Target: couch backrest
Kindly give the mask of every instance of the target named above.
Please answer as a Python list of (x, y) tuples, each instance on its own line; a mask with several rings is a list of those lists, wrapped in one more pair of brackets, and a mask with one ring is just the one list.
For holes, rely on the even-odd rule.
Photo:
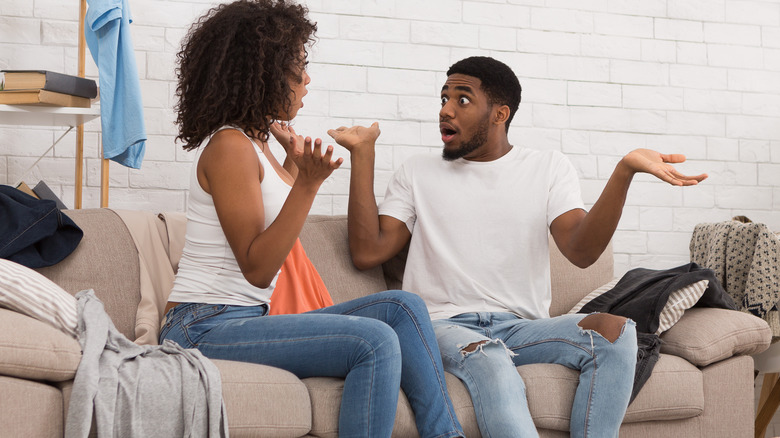
[(140, 299), (140, 273), (138, 253), (131, 236), (121, 219), (112, 211), (108, 209), (64, 210), (64, 212), (84, 231), (84, 236), (77, 249), (65, 259), (54, 266), (38, 269), (38, 271), (73, 295), (84, 289), (93, 289), (97, 297), (102, 301), (116, 328), (130, 339), (135, 339), (134, 330), (137, 306)]
[(613, 251), (611, 242), (595, 264), (583, 269), (579, 268), (567, 260), (560, 252), (550, 236), (549, 244), (550, 249), (552, 300), (550, 311), (551, 317), (566, 313), (586, 295), (595, 289), (605, 284), (613, 279), (614, 271)]

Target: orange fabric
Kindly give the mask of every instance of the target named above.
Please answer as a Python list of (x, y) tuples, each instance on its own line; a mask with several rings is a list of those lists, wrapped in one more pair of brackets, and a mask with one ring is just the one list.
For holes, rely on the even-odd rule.
[(281, 269), (274, 291), (271, 296), (270, 315), (303, 313), (312, 310), (333, 305), (332, 299), (320, 276), (307, 256), (299, 239), (297, 239), (292, 249), (288, 255)]

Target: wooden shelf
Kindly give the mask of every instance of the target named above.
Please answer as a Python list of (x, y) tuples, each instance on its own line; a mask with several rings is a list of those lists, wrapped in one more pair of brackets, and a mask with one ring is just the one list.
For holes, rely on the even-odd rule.
[(101, 116), (99, 107), (83, 108), (34, 105), (8, 105), (0, 104), (0, 124), (9, 125), (61, 126), (78, 126)]

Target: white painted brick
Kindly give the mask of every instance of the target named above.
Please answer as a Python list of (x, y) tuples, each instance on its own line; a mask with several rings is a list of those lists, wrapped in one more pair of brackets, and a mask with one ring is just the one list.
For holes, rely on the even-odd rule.
[(646, 38), (652, 38), (654, 29), (653, 18), (640, 16), (596, 13), (593, 17), (594, 19), (594, 32), (601, 34), (633, 37)]
[(775, 139), (780, 138), (780, 124), (776, 118), (772, 117), (742, 116), (736, 115), (730, 115), (726, 117), (727, 127), (726, 134), (730, 137), (753, 139)]
[[(148, 79), (159, 80), (176, 81), (176, 58), (173, 53), (153, 52), (147, 53), (146, 78)], [(139, 71), (143, 71), (139, 67)]]
[(26, 0), (6, 0), (0, 3), (0, 16), (15, 16), (19, 17), (24, 16), (28, 16), (28, 17), (33, 15), (33, 2)]
[[(687, 259), (690, 253), (689, 249), (690, 233), (680, 232), (648, 232), (648, 254), (655, 254), (669, 256), (679, 256), (682, 262), (668, 266), (670, 268), (687, 263)], [(669, 228), (671, 230), (671, 223)]]
[(772, 208), (772, 188), (766, 187), (744, 187), (736, 186), (732, 187), (726, 186), (720, 188), (716, 193), (716, 205), (721, 208), (744, 209), (755, 209), (760, 210)]
[(754, 163), (770, 162), (770, 142), (767, 140), (739, 140), (739, 160), (742, 162)]
[(567, 82), (559, 80), (551, 80), (524, 78), (520, 78), (522, 90), (522, 103), (537, 103), (560, 104), (566, 104), (568, 99), (567, 86)]
[(314, 11), (330, 13), (347, 14), (355, 15), (360, 13), (360, 9), (361, 5), (360, 2), (345, 0), (330, 0), (326, 1), (321, 1), (314, 4), (310, 4), (309, 8)]
[(683, 42), (676, 42), (676, 57), (677, 63), (683, 64), (708, 65), (707, 45), (703, 43)]
[(30, 18), (24, 18), (6, 17), (0, 16), (0, 43), (29, 44), (39, 44), (41, 41), (41, 20)]
[(771, 141), (770, 144), (771, 161), (774, 163), (780, 163), (780, 141)]
[(187, 163), (164, 162), (152, 161), (144, 161), (142, 168), (138, 170), (133, 169), (129, 170), (129, 187), (140, 189), (175, 189), (186, 190), (189, 186), (189, 178), (191, 165)]
[(594, 19), (593, 14), (572, 9), (538, 8), (531, 8), (530, 22), (531, 28), (545, 30), (580, 33), (592, 33), (594, 29)]
[(167, 161), (173, 162), (176, 161), (176, 150), (177, 148), (174, 141), (175, 136), (169, 135), (149, 135), (147, 137), (145, 154), (144, 159), (144, 163), (148, 161), (154, 161), (158, 162)]
[(41, 24), (41, 36), (40, 38), (41, 44), (48, 45), (48, 44), (55, 45), (76, 46), (78, 39), (78, 23), (59, 21), (43, 21)]
[(707, 90), (685, 89), (685, 110), (708, 113), (708, 112), (737, 114), (742, 112), (742, 94), (735, 92), (715, 90)]
[(772, 186), (776, 187), (780, 186), (780, 164), (758, 163), (758, 184), (764, 186)]
[[(656, 255), (652, 254), (644, 255), (631, 255), (631, 261), (632, 267), (638, 267), (650, 269), (663, 270), (669, 269), (689, 263), (689, 256), (686, 252), (686, 254), (673, 255), (661, 254)], [(646, 238), (650, 241), (656, 236), (650, 235)], [(679, 237), (687, 242), (690, 238)], [(675, 243), (679, 245), (681, 243)]]
[(594, 156), (584, 155), (569, 155), (568, 158), (574, 166), (580, 178), (585, 178), (594, 179), (598, 177), (598, 158)]
[[(715, 206), (715, 187), (709, 183), (709, 179), (699, 185), (688, 187), (683, 193), (683, 206), (688, 208), (684, 209), (675, 209), (675, 230), (679, 232), (677, 214), (678, 210), (682, 210), (682, 212), (687, 212), (691, 217), (695, 217), (700, 213), (700, 209), (711, 208)], [(684, 222), (680, 218), (681, 226), (687, 227), (688, 222)]]
[(417, 44), (421, 44), (442, 45), (454, 47), (469, 47), (474, 48), (479, 46), (479, 34), (480, 30), (479, 26), (459, 23), (416, 22), (412, 22), (411, 27), (411, 42)]
[(161, 52), (165, 50), (166, 42), (165, 34), (167, 29), (159, 27), (136, 25), (132, 27), (132, 32), (133, 46), (135, 50), (152, 51), (159, 51)]
[(538, 127), (518, 127), (510, 129), (508, 137), (511, 144), (515, 144), (540, 150), (561, 150), (560, 130)]
[(543, 31), (528, 29), (517, 29), (517, 50), (522, 52), (551, 54), (568, 55), (576, 55), (580, 54), (580, 35), (572, 33)]
[[(393, 150), (396, 145), (375, 145), (375, 163), (374, 167), (378, 170), (385, 170), (392, 171), (394, 170), (393, 161)], [(349, 161), (345, 157), (345, 164)], [(349, 168), (351, 168), (351, 162), (350, 164)], [(341, 166), (345, 168), (345, 166)]]
[(728, 71), (728, 89), (733, 90), (752, 92), (780, 94), (780, 83), (777, 72), (773, 72), (757, 70), (735, 70), (733, 69)]
[(752, 46), (761, 46), (761, 30), (760, 26), (719, 23), (708, 23), (704, 22), (704, 41), (710, 43), (728, 44)]
[(585, 154), (589, 153), (591, 149), (590, 144), (590, 136), (586, 131), (574, 130), (563, 130), (561, 137), (561, 149), (564, 153), (571, 154)]
[[(449, 61), (446, 66), (446, 67), (436, 72), (440, 83), (444, 83), (446, 79), (445, 71), (448, 67), (458, 61), (469, 57), (476, 56), (484, 56), (487, 54), (482, 49), (475, 48), (451, 47), (450, 52)], [(500, 59), (500, 56), (495, 58)]]
[(628, 131), (630, 128), (630, 118), (626, 111), (621, 109), (600, 107), (571, 107), (570, 114), (571, 127), (577, 129), (590, 129), (604, 131)]
[(599, 180), (600, 179), (608, 180), (614, 171), (618, 163), (622, 160), (622, 156), (598, 156), (598, 167), (597, 171)]
[[(597, 9), (613, 13), (632, 15), (638, 15), (654, 17), (667, 17), (667, 7), (666, 0), (647, 0), (642, 2), (631, 1), (627, 2), (623, 1), (618, 1), (608, 2), (598, 1), (594, 2)], [(568, 4), (572, 3), (568, 0)]]
[[(109, 169), (108, 174), (109, 188), (113, 188), (117, 187), (122, 188), (127, 188), (129, 185), (129, 169), (120, 165), (112, 161), (109, 161)], [(95, 187), (99, 187), (101, 184), (102, 160), (95, 158), (87, 158), (85, 166), (85, 174), (86, 178), (85, 185)]]
[(62, 20), (68, 20), (78, 22), (79, 16), (79, 8), (77, 3), (69, 2), (64, 2), (60, 0), (37, 0), (29, 3), (34, 3), (34, 16), (38, 18), (46, 18)]
[(724, 21), (725, 17), (724, 13), (725, 9), (725, 0), (669, 0), (667, 3), (667, 9), (668, 17), (687, 20), (702, 21), (711, 21), (720, 22)]
[(421, 123), (418, 122), (406, 121), (401, 122), (397, 121), (386, 120), (379, 123), (381, 134), (376, 144), (391, 145), (419, 145), (421, 140)]
[[(482, 24), (493, 26), (506, 26), (522, 28), (526, 28), (531, 27), (531, 12), (530, 8), (521, 6), (500, 4), (489, 4), (482, 2), (464, 2), (463, 7), (462, 20), (466, 23)], [(453, 3), (448, 2), (449, 6)], [(458, 22), (461, 18), (462, 17), (458, 17)], [(446, 9), (452, 9), (451, 6)], [(436, 11), (437, 14), (442, 11)]]
[(587, 56), (620, 59), (638, 60), (641, 59), (641, 45), (639, 39), (626, 37), (597, 35), (583, 35), (581, 40), (582, 46), (582, 55)]
[[(674, 226), (673, 231), (687, 232), (691, 234), (696, 225), (702, 223), (711, 223), (720, 222), (732, 216), (726, 211), (719, 209), (712, 208), (712, 205), (706, 206), (702, 205), (701, 208), (679, 208), (674, 210)], [(714, 206), (714, 195), (711, 200)], [(686, 200), (688, 195), (686, 190)]]
[(693, 21), (665, 19), (655, 18), (654, 27), (655, 38), (664, 40), (689, 41), (699, 42), (703, 41), (703, 28), (702, 23)]
[(391, 19), (357, 16), (340, 16), (339, 29), (340, 37), (349, 40), (394, 42), (399, 42), (406, 43), (410, 41), (410, 25), (409, 21)]
[(317, 42), (313, 47), (310, 53), (309, 61), (336, 64), (355, 65), (382, 66), (382, 44), (377, 42), (353, 41), (334, 40), (322, 39)]
[(717, 186), (725, 185), (726, 186), (751, 186), (757, 184), (757, 164), (753, 163), (727, 162), (710, 162), (707, 169), (708, 176), (708, 183)]
[(762, 27), (761, 32), (762, 46), (776, 48), (780, 48), (780, 27)]
[(533, 104), (532, 109), (532, 118), (534, 127), (559, 128), (568, 128), (570, 124), (569, 121), (569, 107), (562, 105)]
[(767, 70), (780, 71), (780, 50), (763, 49), (764, 67)]
[(605, 185), (605, 181), (597, 180), (590, 180), (584, 179), (580, 181), (580, 183), (583, 202), (587, 205), (593, 205), (596, 201), (602, 192)]
[(621, 86), (616, 84), (610, 84), (586, 82), (578, 82), (570, 81), (568, 85), (567, 104), (572, 105), (599, 106), (620, 107), (622, 102), (621, 93)]
[(206, 12), (207, 8), (200, 5), (184, 2), (160, 0), (136, 0), (132, 2), (131, 11), (133, 19), (133, 25), (188, 28), (196, 19)]
[(348, 215), (348, 205), (349, 197), (341, 195), (331, 195), (332, 201), (332, 215)]
[(175, 116), (172, 109), (165, 109), (145, 108), (144, 113), (144, 122), (147, 134), (152, 135), (158, 134), (167, 135), (177, 135), (178, 131), (174, 124)]
[(744, 68), (748, 68), (759, 69), (763, 67), (763, 54), (761, 49), (756, 47), (751, 47), (710, 44), (708, 46), (708, 53), (709, 65), (725, 67)]
[(514, 115), (514, 117), (511, 123), (511, 127), (523, 127), (532, 126), (532, 114), (533, 106), (529, 104), (525, 104), (521, 103), (518, 109)]
[(402, 120), (431, 121), (438, 121), (438, 113), (440, 109), (439, 97), (399, 96), (398, 107), (399, 105), (399, 118)]
[(367, 90), (367, 69), (364, 67), (358, 67), (347, 65), (340, 65), (316, 63), (310, 63), (307, 70), (311, 78), (309, 89), (315, 89), (333, 91), (344, 91), (363, 92)]
[(186, 192), (183, 191), (146, 189), (142, 190), (132, 189), (111, 189), (109, 196), (109, 204), (112, 208), (154, 211), (186, 211)]
[(677, 48), (675, 42), (671, 41), (641, 39), (641, 61), (672, 63), (678, 59), (677, 52)]
[(610, 64), (609, 60), (603, 59), (561, 56), (550, 56), (548, 59), (549, 78), (588, 81), (595, 81), (606, 82), (610, 81)]
[(368, 93), (387, 94), (418, 95), (433, 95), (440, 90), (436, 82), (435, 73), (428, 71), (422, 71), (384, 68), (369, 68), (367, 71), (367, 89)]
[[(56, 137), (54, 135), (52, 131), (43, 129), (29, 127), (25, 128), (24, 127), (6, 126), (0, 125), (0, 151), (2, 151), (2, 155), (14, 156), (37, 157), (44, 153), (52, 144)], [(62, 139), (63, 143), (68, 139)], [(56, 136), (59, 137), (61, 133)]]
[(333, 215), (333, 195), (322, 195), (318, 194), (315, 198), (311, 208), (308, 213), (311, 215)]
[(648, 249), (647, 240), (647, 233), (642, 232), (617, 230), (614, 235), (612, 240), (613, 246), (613, 251), (626, 254), (646, 254)]
[(628, 84), (655, 85), (669, 85), (669, 65), (654, 63), (618, 60), (612, 60), (610, 63), (610, 82), (614, 82)]
[(673, 208), (657, 207), (639, 207), (640, 226), (640, 230), (645, 231), (667, 231), (672, 229), (673, 223)]
[(358, 116), (363, 117), (385, 119), (395, 119), (398, 112), (398, 97), (389, 95), (376, 95), (357, 93), (337, 92), (333, 92), (330, 99), (331, 103), (330, 116), (343, 117)]
[(0, 183), (7, 185), (11, 185), (13, 182), (9, 180), (8, 173), (8, 158), (4, 156), (0, 156)]
[(725, 138), (707, 138), (707, 158), (711, 160), (737, 161), (739, 154), (739, 145), (738, 140)]
[(630, 261), (630, 256), (625, 254), (614, 253), (614, 274), (613, 274), (615, 278), (619, 278), (623, 276), (626, 272), (632, 268)]
[[(393, 161), (396, 169), (407, 160), (412, 157), (420, 155), (425, 155), (430, 154), (437, 155), (441, 155), (441, 141), (440, 145), (436, 148), (412, 146), (401, 146), (393, 148)], [(384, 195), (383, 191), (382, 195)]]
[(445, 70), (449, 64), (449, 49), (441, 46), (411, 45), (386, 43), (383, 49), (384, 66), (388, 67), (429, 70)]
[(144, 107), (161, 108), (169, 108), (170, 95), (169, 94), (169, 82), (165, 81), (149, 80), (141, 80), (140, 83), (141, 94)]
[(492, 50), (514, 51), (516, 49), (517, 37), (516, 31), (514, 28), (502, 27), (481, 27), (479, 30), (479, 47), (483, 49)]
[(379, 0), (361, 0), (361, 15), (385, 17), (392, 17), (396, 15), (396, 7), (395, 2), (387, 2)]
[[(685, 155), (688, 160), (697, 160), (706, 159), (706, 138), (701, 136), (682, 135), (682, 136), (665, 134), (659, 135), (646, 136), (646, 140), (645, 147), (664, 153), (673, 153)], [(697, 170), (689, 170), (682, 167), (690, 168), (689, 163), (682, 166), (684, 167), (676, 166), (682, 171), (687, 174), (694, 173), (698, 174), (707, 171), (701, 166), (696, 166)]]
[(677, 111), (671, 111), (667, 113), (667, 125), (668, 133), (677, 134), (689, 134), (711, 136), (724, 136), (726, 131), (726, 117), (719, 114), (707, 114)]
[(470, 3), (454, 3), (450, 0), (428, 0), (424, 1), (414, 0), (395, 0), (395, 18), (414, 20), (428, 20), (432, 17), (436, 17), (437, 21), (448, 22), (460, 22), (462, 17), (472, 15), (466, 12)]
[(621, 230), (630, 231), (639, 231), (639, 207), (625, 206), (622, 210), (621, 217), (617, 229)]
[[(529, 6), (543, 6), (547, 3), (550, 3), (543, 0), (508, 0), (507, 3), (512, 4), (522, 5)], [(501, 3), (504, 1), (498, 0), (494, 0), (497, 2)]]
[(164, 29), (164, 51), (167, 52), (177, 53), (181, 49), (181, 45), (186, 34), (188, 28), (171, 28), (169, 27)]
[(669, 68), (669, 85), (690, 88), (717, 89), (732, 89), (729, 85), (729, 78), (731, 71), (727, 77), (727, 70), (722, 68), (698, 66), (686, 65), (671, 65)]
[[(638, 178), (633, 182), (628, 194), (627, 205), (670, 207), (677, 207), (682, 206), (682, 194), (685, 187), (672, 186), (664, 182), (662, 182), (649, 175), (637, 175), (645, 178)], [(651, 179), (649, 183), (641, 180), (643, 179)]]
[(670, 110), (678, 110), (684, 108), (683, 89), (670, 87), (658, 86), (622, 85), (622, 102), (624, 107), (629, 108), (640, 108)]
[(726, 0), (725, 18), (726, 22), (737, 23), (754, 24), (776, 26), (780, 25), (780, 3), (772, 2), (752, 1), (730, 0)]
[[(551, 79), (548, 75), (548, 56), (539, 54), (513, 53), (502, 52), (501, 54), (495, 54), (494, 58), (508, 65), (518, 77), (522, 79), (527, 78), (532, 78)], [(521, 80), (521, 87), (523, 83)]]
[(629, 110), (629, 130), (633, 132), (652, 133), (663, 133), (667, 132), (667, 124), (666, 115), (663, 111), (651, 110)]

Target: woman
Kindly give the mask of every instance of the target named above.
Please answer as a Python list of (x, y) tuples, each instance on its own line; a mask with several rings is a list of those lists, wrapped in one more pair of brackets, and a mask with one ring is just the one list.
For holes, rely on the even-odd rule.
[[(300, 233), (319, 186), (343, 160), (333, 160), (331, 145), (323, 153), (320, 139), (301, 138), (273, 120), (290, 121), (298, 113), (310, 79), (305, 69), (308, 46), (317, 27), (306, 18), (306, 8), (281, 0), (255, 0), (217, 6), (196, 22), (179, 52), (177, 122), (185, 150), (198, 148), (190, 183), (185, 246), (160, 337), (201, 351), (206, 357), (260, 363), (288, 370), (300, 377), (332, 376), (345, 378), (339, 422), (339, 436), (390, 437), (394, 421), (399, 383), (409, 398), (421, 437), (463, 436), (445, 386), (439, 353), (425, 305), (417, 296), (401, 291), (388, 291), (298, 315), (268, 315), (268, 303), (281, 267)], [(273, 132), (287, 151), (285, 166), (279, 164), (267, 147), (268, 132)]]

